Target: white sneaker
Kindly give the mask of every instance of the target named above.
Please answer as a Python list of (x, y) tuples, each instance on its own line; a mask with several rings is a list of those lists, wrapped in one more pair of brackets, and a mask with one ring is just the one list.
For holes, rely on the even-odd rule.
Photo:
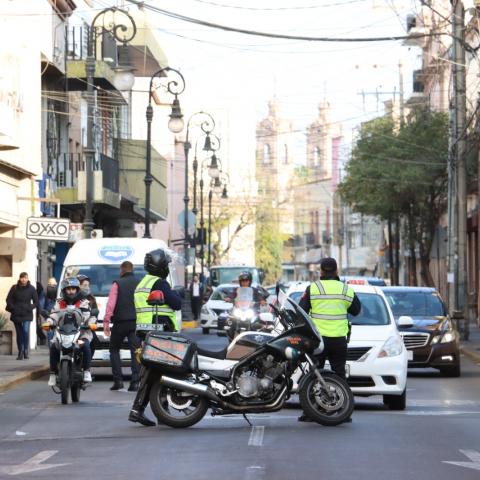
[(91, 383), (92, 381), (92, 377), (90, 371), (84, 371), (83, 379), (85, 383)]
[(56, 386), (56, 374), (52, 373), (49, 375), (48, 386), (52, 387)]

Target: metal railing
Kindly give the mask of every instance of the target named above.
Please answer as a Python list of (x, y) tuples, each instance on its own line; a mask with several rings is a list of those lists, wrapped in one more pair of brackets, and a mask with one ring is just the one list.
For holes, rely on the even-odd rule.
[[(88, 38), (90, 26), (72, 26), (67, 29), (67, 60), (85, 60), (88, 55)], [(93, 45), (94, 51), (94, 55), (97, 60), (103, 60), (112, 63), (116, 65), (118, 61), (118, 49), (115, 39), (111, 33), (106, 31), (102, 28), (95, 28), (93, 33), (94, 39)]]

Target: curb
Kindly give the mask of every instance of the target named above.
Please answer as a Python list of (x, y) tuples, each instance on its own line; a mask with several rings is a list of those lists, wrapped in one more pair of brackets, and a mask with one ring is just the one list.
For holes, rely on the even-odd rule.
[(5, 381), (0, 381), (0, 393), (3, 393), (12, 388), (18, 385), (27, 381), (36, 379), (45, 375), (49, 372), (49, 366), (43, 366), (41, 367), (37, 367), (36, 369), (21, 373), (13, 376), (9, 379)]
[(475, 362), (480, 363), (480, 353), (478, 353), (462, 345), (460, 347), (461, 354), (462, 353), (471, 360)]
[(182, 330), (196, 328), (199, 326), (199, 322), (197, 321), (182, 321)]

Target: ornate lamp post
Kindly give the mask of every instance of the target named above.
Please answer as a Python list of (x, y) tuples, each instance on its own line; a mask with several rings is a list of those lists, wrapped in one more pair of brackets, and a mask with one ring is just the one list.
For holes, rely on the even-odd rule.
[(145, 227), (144, 238), (150, 238), (150, 191), (153, 178), (151, 174), (151, 126), (153, 118), (152, 95), (153, 97), (153, 82), (155, 78), (159, 77), (166, 72), (172, 72), (177, 78), (177, 80), (169, 80), (166, 86), (167, 91), (174, 96), (170, 117), (168, 124), (169, 130), (173, 133), (178, 133), (182, 131), (184, 127), (183, 114), (182, 114), (178, 97), (185, 89), (185, 81), (183, 76), (179, 71), (167, 66), (154, 73), (150, 79), (148, 105), (146, 110), (147, 128), (146, 174), (144, 181), (146, 189), (145, 202)]
[[(109, 7), (98, 13), (94, 18), (89, 29), (87, 43), (86, 73), (87, 79), (87, 146), (84, 150), (86, 157), (85, 165), (86, 185), (86, 195), (85, 214), (83, 224), (86, 238), (90, 238), (94, 227), (93, 212), (93, 193), (94, 175), (93, 175), (95, 151), (93, 143), (94, 131), (94, 104), (93, 100), (94, 92), (94, 81), (96, 57), (95, 44), (97, 35), (96, 31), (100, 28), (101, 34), (110, 33), (116, 41), (122, 43), (121, 50), (125, 51), (128, 43), (135, 37), (137, 30), (135, 22), (127, 11), (114, 7)], [(118, 65), (117, 69), (118, 79), (118, 88), (129, 90), (133, 84), (134, 78), (129, 65)]]

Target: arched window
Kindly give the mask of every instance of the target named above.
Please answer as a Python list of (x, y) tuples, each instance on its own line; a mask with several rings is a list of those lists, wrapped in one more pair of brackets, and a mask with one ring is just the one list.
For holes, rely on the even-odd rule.
[(289, 163), (288, 158), (288, 147), (285, 143), (284, 148), (283, 163), (286, 164), (288, 164)]
[(315, 167), (319, 166), (320, 162), (320, 149), (317, 145), (314, 149), (313, 154), (313, 166)]
[(270, 148), (269, 144), (264, 144), (263, 149), (263, 164), (270, 164), (271, 161)]

